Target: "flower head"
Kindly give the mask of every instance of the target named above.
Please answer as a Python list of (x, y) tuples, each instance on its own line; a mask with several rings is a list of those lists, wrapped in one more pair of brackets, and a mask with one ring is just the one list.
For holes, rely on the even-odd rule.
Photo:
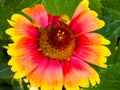
[(10, 21), (9, 19), (8, 21), (12, 28), (7, 29), (6, 33), (10, 35), (14, 43), (9, 44), (8, 53), (11, 57), (11, 58), (8, 64), (12, 66), (11, 70), (15, 72), (14, 78), (21, 78), (25, 76), (33, 86), (41, 87), (41, 90), (62, 90), (63, 85), (67, 90), (79, 90), (79, 86), (82, 87), (89, 87), (89, 81), (93, 87), (96, 83), (100, 83), (99, 75), (98, 74), (88, 63), (92, 64), (105, 68), (108, 66), (104, 63), (106, 63), (106, 59), (110, 54), (110, 52), (108, 48), (104, 46), (110, 43), (109, 40), (106, 39), (101, 35), (97, 33), (93, 32), (94, 31), (99, 29), (103, 27), (105, 22), (97, 18), (97, 13), (89, 9), (89, 4), (88, 0), (83, 0), (78, 6), (75, 11), (70, 21), (66, 15), (56, 16), (51, 15), (53, 14), (48, 14), (45, 8), (42, 4), (38, 4), (31, 8), (26, 8), (22, 10), (22, 12), (29, 16), (32, 20), (33, 21), (31, 21), (22, 15), (18, 14), (13, 14)]

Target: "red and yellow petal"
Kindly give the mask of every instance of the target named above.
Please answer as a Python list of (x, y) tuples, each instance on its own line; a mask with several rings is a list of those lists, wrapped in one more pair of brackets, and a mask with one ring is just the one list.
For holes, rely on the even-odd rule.
[(81, 36), (76, 37), (78, 41), (76, 44), (77, 45), (74, 55), (78, 56), (80, 59), (99, 66), (106, 68), (104, 67), (107, 67), (106, 63), (105, 65), (106, 61), (106, 58), (111, 55), (111, 53), (107, 47), (106, 47), (102, 45), (106, 45), (110, 43), (110, 41), (106, 39), (102, 36), (100, 34), (94, 33), (87, 33), (83, 34), (79, 35)]
[(38, 51), (32, 51), (32, 52), (25, 55), (19, 56), (13, 56), (10, 60), (8, 64), (9, 65), (13, 66), (12, 67), (11, 70), (15, 72), (17, 73), (13, 76), (16, 78), (20, 78), (25, 76), (35, 69), (37, 67), (38, 67), (39, 64), (42, 56), (41, 55)]
[(97, 13), (91, 10), (90, 10), (88, 6), (89, 6), (89, 1), (87, 0), (83, 0), (78, 6), (74, 13), (69, 26), (76, 35), (80, 35), (79, 34), (88, 32), (98, 30), (99, 29), (105, 25), (104, 21), (101, 20), (96, 17), (98, 16)]
[(8, 54), (12, 56), (11, 59), (8, 64), (12, 66), (12, 71), (16, 72), (15, 76), (13, 77), (18, 78), (20, 78), (25, 76), (38, 66), (39, 62), (41, 58), (41, 55), (37, 49), (38, 49), (37, 44), (35, 39), (30, 37), (26, 37), (22, 38), (17, 42), (9, 45), (8, 52)]
[[(14, 78), (21, 78), (25, 76), (37, 67), (39, 63), (37, 63), (37, 60), (36, 62), (32, 56), (28, 56), (29, 54), (25, 57), (20, 56), (22, 57), (12, 57), (9, 62), (9, 63), (7, 64), (12, 66), (11, 70), (15, 72), (16, 72), (14, 76)], [(28, 62), (29, 62), (29, 63), (28, 64)]]
[(28, 75), (28, 78), (33, 86), (41, 86), (41, 90), (54, 90), (52, 89), (57, 90), (62, 90), (63, 82), (63, 77), (62, 68), (60, 62), (56, 60), (52, 60), (48, 61), (47, 59), (42, 59), (40, 62), (39, 66)]
[(10, 28), (6, 30), (6, 32), (7, 34), (13, 36), (11, 35), (16, 36), (22, 36), (22, 34), (20, 34), (16, 28)]
[[(80, 90), (76, 88), (78, 88), (78, 86), (85, 87), (89, 87), (89, 80), (92, 86), (93, 86), (97, 83), (99, 84), (100, 81), (98, 73), (96, 71), (83, 61), (79, 59), (76, 57), (72, 56), (71, 59), (71, 63), (67, 61), (66, 61), (62, 63), (63, 67), (64, 77), (64, 85), (67, 90), (74, 90), (75, 87), (77, 90)], [(66, 73), (66, 68), (67, 68), (70, 67), (67, 72)], [(68, 65), (66, 67), (66, 63), (70, 65)]]
[[(83, 44), (87, 43), (86, 44), (94, 45), (92, 44), (97, 44), (106, 45), (110, 44), (110, 41), (106, 39), (101, 35), (96, 33), (86, 33), (82, 35), (81, 34), (78, 38), (82, 41), (79, 42), (83, 42)], [(84, 42), (85, 42), (85, 43), (84, 43)]]
[(44, 29), (48, 24), (48, 16), (47, 12), (45, 8), (42, 4), (38, 4), (36, 5), (32, 8), (26, 8), (21, 11), (23, 12), (31, 18), (32, 18), (32, 20), (40, 26), (42, 26)]
[(77, 44), (77, 46), (81, 46), (94, 45), (106, 45), (110, 44), (110, 41), (106, 39), (101, 35), (96, 33), (85, 33), (83, 34), (79, 35), (81, 36), (76, 36), (76, 39), (79, 41), (75, 44)]
[(63, 82), (63, 76), (62, 67), (59, 61), (57, 60), (51, 60), (50, 59), (49, 64), (45, 71), (43, 84), (41, 87), (42, 90), (62, 90)]
[(93, 64), (97, 65), (98, 66), (106, 68), (108, 66), (104, 63), (106, 63), (106, 58), (111, 55), (111, 54), (108, 48), (104, 46), (100, 45), (96, 45), (92, 46), (83, 46), (79, 47), (79, 50), (78, 48), (74, 54), (75, 56), (79, 57), (79, 59), (90, 63)]
[(61, 17), (59, 16), (53, 16), (52, 14), (48, 14), (48, 23), (49, 25), (58, 23)]
[(13, 14), (11, 18), (11, 20), (8, 20), (9, 24), (15, 28), (13, 28), (7, 29), (6, 32), (8, 35), (15, 36), (19, 36), (17, 35), (22, 36), (30, 36), (35, 38), (39, 37), (40, 33), (40, 31), (27, 19), (23, 16), (19, 14)]
[(17, 56), (26, 55), (28, 53), (32, 52), (33, 50), (37, 50), (38, 48), (39, 43), (38, 43), (36, 39), (29, 37), (22, 37), (18, 39), (19, 40), (14, 43), (7, 45), (9, 46), (8, 51), (7, 51), (9, 55), (13, 56)]
[(31, 72), (27, 75), (27, 79), (31, 82), (31, 85), (34, 86), (38, 87), (42, 85), (43, 83), (44, 76), (45, 70), (48, 66), (49, 62), (48, 63), (48, 59), (47, 59), (43, 57), (42, 57), (39, 63), (38, 67), (37, 67)]

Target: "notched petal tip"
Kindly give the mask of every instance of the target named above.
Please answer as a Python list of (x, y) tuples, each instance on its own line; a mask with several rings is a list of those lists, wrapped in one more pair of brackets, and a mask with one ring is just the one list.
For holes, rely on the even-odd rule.
[(109, 66), (105, 64), (104, 64), (102, 65), (101, 66), (101, 67), (106, 68)]
[(101, 44), (108, 45), (111, 43), (108, 39), (102, 38), (101, 39)]
[(15, 79), (19, 79), (27, 75), (25, 74), (27, 73), (20, 71), (19, 71), (15, 73), (14, 77)]
[(99, 19), (97, 16), (98, 16), (97, 12), (94, 11), (89, 8), (89, 1), (88, 0), (84, 0), (80, 2), (80, 3), (76, 9), (74, 13), (70, 23), (70, 27), (72, 28), (75, 33), (84, 33), (98, 30), (104, 26), (105, 24), (105, 22), (104, 21)]
[(88, 7), (89, 5), (89, 1), (88, 0), (84, 0), (80, 2), (80, 5), (83, 6)]
[(98, 16), (97, 12), (94, 11), (89, 9), (90, 14), (91, 14), (95, 17), (97, 17)]
[(11, 20), (16, 21), (19, 19), (23, 18), (23, 16), (19, 14), (14, 14), (11, 16)]
[(8, 29), (4, 32), (9, 35), (11, 35), (10, 30), (11, 32), (11, 28)]
[(8, 23), (12, 26), (15, 26), (15, 22), (8, 19), (7, 18)]
[(18, 14), (14, 14), (11, 16), (11, 20), (7, 19), (8, 22), (11, 26), (16, 27), (17, 23), (17, 22), (21, 22), (19, 21), (23, 19), (26, 20), (26, 18), (22, 15)]
[(14, 62), (11, 58), (8, 63), (8, 65), (13, 65), (14, 63)]
[(110, 56), (111, 55), (111, 51), (107, 48), (108, 50), (107, 52), (107, 56)]
[(105, 26), (105, 22), (103, 20), (97, 19), (98, 25), (98, 29), (99, 29)]
[(108, 45), (111, 43), (110, 40), (106, 39), (106, 38), (99, 34), (98, 35), (100, 39), (99, 42), (101, 43), (99, 44)]
[(108, 39), (106, 39), (106, 43), (107, 45), (111, 43)]
[(17, 35), (14, 33), (16, 33), (14, 28), (9, 28), (4, 32), (7, 34), (11, 36), (14, 35), (12, 36)]

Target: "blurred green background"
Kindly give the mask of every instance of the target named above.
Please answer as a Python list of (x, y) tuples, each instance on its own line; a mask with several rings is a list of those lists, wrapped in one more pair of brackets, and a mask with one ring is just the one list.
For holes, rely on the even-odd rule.
[[(7, 64), (10, 58), (7, 54), (5, 46), (7, 46), (10, 41), (10, 40), (9, 36), (5, 34), (5, 30), (10, 27), (10, 26), (7, 21), (7, 19), (10, 19), (11, 15), (15, 13), (19, 13), (22, 14), (21, 11), (22, 9), (27, 7), (31, 7), (38, 3), (43, 3), (47, 9), (48, 13), (52, 13), (54, 15), (67, 14), (71, 19), (71, 15), (72, 17), (74, 11), (81, 0), (0, 0), (0, 90), (38, 90), (36, 89), (31, 89), (29, 88), (29, 84), (24, 78), (17, 80), (16, 81), (13, 77), (14, 73), (12, 72), (11, 72), (10, 68)], [(103, 35), (103, 36), (111, 41), (111, 44), (107, 46), (110, 50), (112, 54), (108, 59), (107, 64), (108, 64), (108, 68), (106, 69), (95, 67), (98, 72), (100, 75), (101, 81), (100, 85), (96, 85), (95, 87), (91, 87), (86, 89), (84, 88), (81, 90), (120, 90), (120, 0), (89, 0), (90, 2), (90, 8), (98, 13), (99, 17), (99, 18), (104, 20), (106, 24), (101, 30), (97, 31), (99, 33)]]

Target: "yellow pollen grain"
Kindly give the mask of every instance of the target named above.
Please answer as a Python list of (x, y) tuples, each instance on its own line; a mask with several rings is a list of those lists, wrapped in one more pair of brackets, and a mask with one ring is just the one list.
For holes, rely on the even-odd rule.
[(59, 39), (60, 40), (62, 40), (64, 38), (60, 36)]
[(58, 30), (57, 36), (58, 40), (60, 40), (64, 39), (65, 32), (64, 32), (60, 30)]

